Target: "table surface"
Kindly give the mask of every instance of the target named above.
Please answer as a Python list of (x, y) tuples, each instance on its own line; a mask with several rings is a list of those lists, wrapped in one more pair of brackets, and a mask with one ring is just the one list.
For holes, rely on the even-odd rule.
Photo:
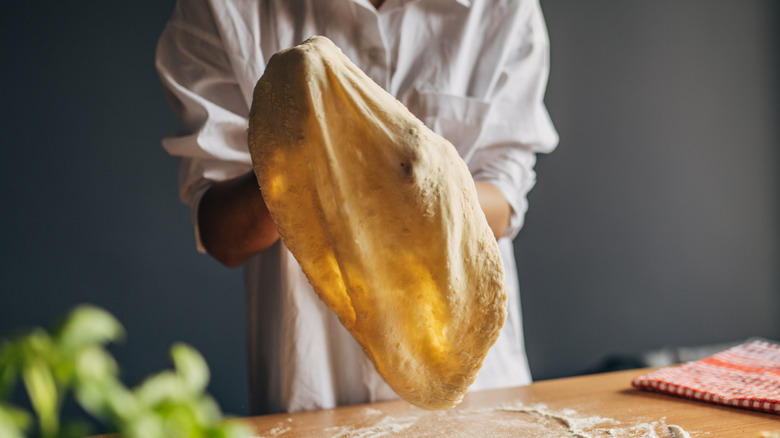
[(682, 437), (686, 436), (729, 437), (758, 437), (766, 431), (780, 433), (780, 416), (711, 404), (635, 389), (630, 386), (631, 379), (651, 370), (629, 370), (617, 372), (536, 382), (525, 387), (478, 391), (467, 394), (460, 406), (446, 411), (423, 411), (403, 401), (384, 402), (297, 413), (260, 416), (246, 419), (259, 437), (394, 437), (456, 436), (593, 437)]

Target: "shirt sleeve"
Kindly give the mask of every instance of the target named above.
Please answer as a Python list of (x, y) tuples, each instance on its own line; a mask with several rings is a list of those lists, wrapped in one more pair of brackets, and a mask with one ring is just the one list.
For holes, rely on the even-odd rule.
[(537, 153), (547, 153), (552, 151), (558, 143), (558, 137), (543, 101), (549, 70), (549, 41), (541, 10), (537, 1), (532, 1), (530, 11), (517, 27), (519, 35), (510, 39), (515, 42), (510, 46), (501, 69), (497, 85), (494, 89), (489, 112), (469, 166), (475, 180), (492, 183), (501, 191), (511, 206), (510, 224), (504, 236), (514, 238), (522, 226), (527, 208), (526, 196), (536, 182), (534, 167)]
[(168, 153), (179, 158), (179, 190), (181, 200), (190, 206), (198, 250), (205, 253), (198, 234), (197, 209), (201, 197), (214, 182), (226, 180), (252, 170), (251, 161), (247, 146), (248, 106), (233, 73), (230, 62), (224, 50), (208, 6), (198, 6), (198, 1), (179, 1), (159, 40), (156, 53), (156, 67), (169, 105), (180, 122), (179, 130), (162, 140), (162, 146)]

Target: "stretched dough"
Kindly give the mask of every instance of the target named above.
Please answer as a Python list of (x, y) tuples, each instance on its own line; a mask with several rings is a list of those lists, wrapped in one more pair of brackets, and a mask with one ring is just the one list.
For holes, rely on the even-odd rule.
[(299, 263), (316, 292), (360, 344), (385, 380), (402, 398), (424, 409), (443, 409), (457, 404), (474, 380), (488, 350), (495, 343), (506, 316), (507, 299), (503, 269), (497, 244), (477, 201), (475, 186), (466, 165), (449, 142), (431, 131), (396, 100), (357, 68), (329, 39), (315, 36), (298, 46), (273, 55), (255, 88), (249, 123), (249, 144), (256, 176), (280, 236)]

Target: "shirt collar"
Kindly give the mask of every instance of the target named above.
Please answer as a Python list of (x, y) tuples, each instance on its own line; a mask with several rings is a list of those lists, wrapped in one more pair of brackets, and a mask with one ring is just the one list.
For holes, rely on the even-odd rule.
[[(402, 7), (408, 3), (414, 3), (420, 0), (396, 0), (398, 1), (390, 0), (385, 0), (385, 3), (392, 3), (396, 4), (392, 7)], [(450, 0), (461, 5), (465, 7), (470, 8), (472, 1), (470, 0)], [(371, 7), (370, 1), (365, 0), (366, 5)], [(361, 0), (351, 0), (354, 2), (361, 3)]]

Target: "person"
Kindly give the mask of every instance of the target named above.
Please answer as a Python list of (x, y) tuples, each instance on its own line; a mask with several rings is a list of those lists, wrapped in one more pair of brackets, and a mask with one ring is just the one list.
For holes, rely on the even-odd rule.
[(553, 151), (558, 139), (543, 102), (548, 72), (549, 44), (539, 0), (179, 0), (157, 44), (156, 65), (167, 99), (182, 125), (178, 131), (162, 140), (165, 151), (180, 158), (179, 177), (181, 199), (191, 207), (197, 247), (231, 268), (243, 265), (246, 288), (248, 358), (251, 410), (253, 414), (314, 409), (396, 398), (356, 342), (318, 298), (293, 257), (279, 239), (255, 179), (247, 146), (247, 119), (255, 85), (271, 55), (319, 34), (330, 39), (363, 71), (405, 105), (431, 129), (451, 141), (469, 167), (478, 189), (478, 199), (498, 242), (507, 275), (509, 301), (508, 318), (500, 336), (486, 358), (472, 390), (521, 385), (531, 381), (523, 340), (518, 284), (512, 241), (522, 224), (527, 205), (526, 195), (535, 182), (535, 154)]

